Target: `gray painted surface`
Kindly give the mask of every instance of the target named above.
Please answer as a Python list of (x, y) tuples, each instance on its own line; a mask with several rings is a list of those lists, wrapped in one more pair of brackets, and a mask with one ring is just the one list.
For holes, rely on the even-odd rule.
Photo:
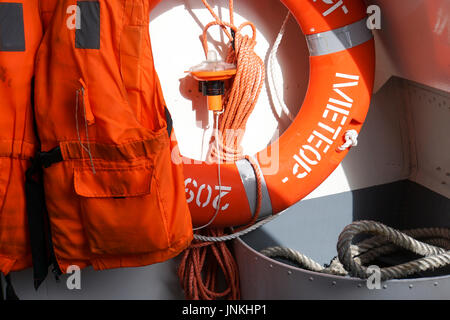
[(244, 243), (235, 245), (236, 254), (240, 259), (240, 264), (242, 299), (285, 300), (309, 299), (322, 300), (330, 299), (335, 300), (377, 300), (440, 299), (450, 299), (450, 276), (446, 276), (409, 280), (392, 280), (381, 283), (381, 289), (368, 290), (365, 281), (359, 279), (331, 276), (303, 270), (283, 264), (259, 255)]
[(66, 285), (67, 275), (62, 276), (59, 284), (55, 281), (54, 277), (50, 274), (37, 292), (33, 288), (33, 279), (31, 269), (13, 273), (11, 275), (16, 292), (21, 300), (27, 300), (31, 299), (36, 300), (164, 300), (183, 299), (184, 295), (182, 291), (176, 276), (176, 271), (178, 260), (174, 259), (167, 262), (139, 268), (125, 268), (100, 271), (96, 271), (91, 268), (86, 268), (81, 271), (81, 290), (69, 290)]
[(364, 280), (336, 277), (307, 271), (260, 255), (258, 251), (269, 246), (285, 246), (301, 252), (322, 264), (329, 263), (337, 254), (336, 245), (339, 234), (345, 226), (355, 220), (376, 220), (400, 229), (437, 226), (450, 227), (450, 199), (442, 196), (411, 181), (400, 181), (398, 182), (300, 202), (295, 205), (292, 210), (262, 228), (235, 242), (235, 248), (241, 275), (242, 295), (243, 299), (450, 299), (450, 267), (436, 274), (437, 278), (425, 278), (405, 280), (393, 280), (382, 283), (387, 287), (380, 290), (367, 290)]

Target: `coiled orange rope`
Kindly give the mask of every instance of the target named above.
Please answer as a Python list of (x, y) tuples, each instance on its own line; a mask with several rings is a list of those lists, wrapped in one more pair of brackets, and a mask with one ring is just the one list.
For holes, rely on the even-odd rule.
[[(185, 292), (186, 299), (193, 300), (204, 300), (225, 299), (236, 300), (240, 299), (240, 295), (239, 274), (237, 264), (230, 250), (225, 242), (211, 243), (213, 242), (199, 242), (195, 241), (184, 253), (178, 270), (178, 275), (180, 279), (181, 285)], [(228, 287), (221, 292), (218, 292), (219, 285), (217, 280), (219, 266), (221, 270)], [(224, 231), (219, 229), (206, 229), (202, 234), (216, 237), (224, 235)]]
[[(212, 142), (209, 157), (210, 162), (219, 159), (233, 162), (245, 158), (252, 164), (257, 178), (257, 203), (255, 213), (249, 225), (253, 225), (258, 217), (261, 207), (262, 192), (261, 181), (262, 177), (257, 164), (252, 158), (243, 156), (241, 144), (247, 121), (256, 104), (265, 80), (265, 69), (264, 62), (254, 51), (256, 43), (256, 28), (252, 23), (246, 22), (238, 27), (234, 26), (233, 0), (229, 0), (230, 23), (222, 21), (215, 13), (206, 0), (201, 0), (215, 19), (205, 26), (202, 39), (205, 55), (208, 55), (207, 33), (209, 28), (216, 25), (220, 26), (230, 41), (228, 52), (225, 61), (237, 65), (237, 73), (232, 83), (231, 89), (224, 97), (224, 110), (218, 125), (220, 134), (219, 149)], [(179, 278), (187, 299), (199, 300), (226, 299), (240, 299), (239, 274), (237, 264), (227, 244), (223, 242), (204, 242), (194, 241), (190, 247), (184, 252), (178, 271)], [(223, 292), (217, 292), (218, 284), (217, 278), (219, 266), (223, 274), (228, 287)], [(207, 229), (201, 233), (206, 236), (219, 237), (225, 235), (225, 229)], [(245, 26), (250, 26), (253, 33), (251, 37), (240, 33)], [(228, 32), (227, 28), (233, 30), (233, 36)]]

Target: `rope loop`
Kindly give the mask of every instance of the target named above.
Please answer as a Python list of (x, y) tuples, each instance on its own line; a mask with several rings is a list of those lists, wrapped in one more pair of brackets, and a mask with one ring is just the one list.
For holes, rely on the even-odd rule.
[(209, 51), (208, 47), (207, 34), (209, 29), (213, 26), (220, 26), (230, 41), (234, 41), (234, 37), (230, 34), (226, 28), (227, 27), (234, 31), (236, 33), (238, 32), (238, 28), (235, 26), (229, 23), (219, 20), (221, 21), (213, 21), (207, 24), (204, 29), (203, 31), (202, 38), (202, 43), (206, 58), (208, 55), (208, 51)]
[(238, 27), (236, 32), (239, 33), (241, 33), (242, 29), (243, 29), (247, 26), (250, 26), (252, 30), (252, 35), (251, 39), (252, 41), (256, 41), (256, 37), (257, 33), (256, 28), (254, 24), (248, 21), (247, 21), (243, 23)]
[[(294, 262), (305, 269), (318, 272), (342, 276), (348, 275), (366, 279), (370, 276), (367, 265), (379, 257), (396, 252), (399, 247), (410, 251), (423, 257), (415, 260), (397, 265), (381, 268), (381, 280), (400, 279), (425, 271), (438, 269), (450, 265), (450, 228), (426, 228), (407, 230), (401, 232), (376, 221), (363, 221), (354, 222), (344, 228), (339, 237), (337, 245), (338, 257), (334, 258), (328, 266), (322, 266), (308, 257), (292, 249), (281, 247), (269, 247), (260, 252), (271, 258), (280, 257)], [(356, 236), (364, 233), (368, 233), (374, 236), (356, 244), (352, 243)], [(416, 239), (423, 239), (423, 242)]]
[[(450, 248), (441, 248), (417, 240), (410, 236), (411, 231), (401, 232), (378, 222), (372, 221), (357, 221), (344, 228), (339, 237), (337, 247), (339, 259), (346, 269), (352, 275), (363, 279), (368, 277), (367, 269), (364, 265), (359, 254), (360, 252), (352, 253), (352, 241), (357, 234), (368, 233), (384, 238), (384, 246), (389, 242), (396, 246), (403, 248), (423, 257), (419, 259), (409, 262), (390, 267), (381, 268), (381, 279), (386, 280), (396, 278), (401, 278), (423, 271), (436, 269), (450, 264)], [(447, 228), (447, 236), (450, 235)], [(374, 238), (378, 242), (380, 238)], [(366, 249), (368, 244), (366, 241)], [(369, 241), (369, 248), (371, 247)]]

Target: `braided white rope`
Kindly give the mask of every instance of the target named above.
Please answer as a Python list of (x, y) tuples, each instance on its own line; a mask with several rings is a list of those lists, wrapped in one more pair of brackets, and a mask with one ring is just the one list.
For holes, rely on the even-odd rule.
[(344, 151), (349, 148), (352, 147), (354, 147), (358, 145), (358, 133), (356, 130), (352, 129), (353, 130), (349, 130), (346, 132), (344, 137), (346, 141), (345, 142), (342, 146), (341, 146), (337, 148), (341, 151)]
[(217, 169), (218, 180), (219, 192), (219, 196), (217, 206), (215, 213), (211, 219), (205, 224), (199, 227), (193, 228), (193, 231), (197, 231), (206, 228), (212, 224), (215, 220), (219, 214), (221, 206), (222, 195), (221, 191), (222, 191), (221, 168), (221, 155), (219, 143), (219, 128), (218, 130), (219, 123), (219, 119), (221, 112), (214, 112), (215, 120), (214, 129), (214, 133), (216, 145), (216, 149), (218, 152), (216, 153), (217, 163), (218, 164)]
[[(269, 54), (267, 70), (267, 75), (269, 87), (269, 91), (272, 93), (272, 100), (273, 103), (277, 102), (280, 108), (287, 116), (293, 122), (294, 117), (284, 102), (283, 98), (281, 97), (279, 87), (276, 85), (281, 82), (279, 78), (279, 72), (276, 72), (275, 68), (277, 53), (280, 45), (285, 33), (286, 29), (287, 23), (290, 17), (290, 12), (288, 11), (281, 28)], [(273, 95), (275, 95), (276, 100), (273, 99)]]

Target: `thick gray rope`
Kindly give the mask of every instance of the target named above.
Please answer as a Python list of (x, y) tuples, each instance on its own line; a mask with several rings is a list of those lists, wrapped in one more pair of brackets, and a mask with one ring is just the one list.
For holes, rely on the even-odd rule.
[[(339, 237), (337, 247), (339, 259), (351, 276), (356, 276), (360, 278), (368, 278), (367, 267), (363, 266), (360, 259), (352, 254), (351, 246), (355, 236), (362, 233), (368, 233), (384, 237), (390, 242), (398, 246), (422, 256), (422, 258), (395, 266), (383, 268), (380, 269), (382, 280), (398, 278), (403, 278), (421, 271), (432, 270), (440, 268), (450, 264), (450, 253), (449, 248), (441, 248), (418, 241), (406, 234), (375, 221), (357, 221), (344, 228)], [(449, 229), (437, 229), (435, 228), (429, 231), (448, 240), (450, 237)]]
[(331, 274), (340, 275), (347, 275), (347, 273), (341, 264), (335, 258), (332, 262), (329, 267), (324, 267), (312, 259), (301, 253), (295, 250), (284, 247), (276, 246), (274, 247), (270, 247), (263, 250), (260, 252), (264, 255), (271, 258), (283, 258), (294, 262), (304, 268), (312, 271)]
[[(359, 243), (355, 246), (359, 251), (352, 256), (357, 255), (363, 265), (372, 261), (378, 257), (392, 253), (398, 250), (399, 247), (389, 242), (389, 240), (382, 236), (375, 236)], [(442, 228), (419, 228), (421, 229), (416, 229), (401, 231), (405, 234), (416, 239), (423, 239), (428, 244), (443, 248), (450, 248), (450, 229)]]
[[(450, 265), (450, 228), (422, 228), (401, 232), (374, 221), (357, 221), (347, 226), (340, 235), (337, 246), (339, 256), (333, 260), (329, 266), (324, 267), (306, 256), (292, 249), (280, 247), (273, 247), (262, 250), (261, 253), (271, 258), (280, 257), (290, 260), (309, 270), (342, 276), (349, 275), (361, 278), (368, 278), (367, 267), (363, 266), (378, 257), (397, 251), (401, 247), (424, 257), (413, 261), (390, 267), (380, 269), (382, 280), (403, 278), (421, 271), (432, 270)], [(368, 233), (376, 235), (355, 245), (351, 244), (355, 236), (363, 233)], [(413, 238), (424, 239), (429, 243), (421, 242)]]

